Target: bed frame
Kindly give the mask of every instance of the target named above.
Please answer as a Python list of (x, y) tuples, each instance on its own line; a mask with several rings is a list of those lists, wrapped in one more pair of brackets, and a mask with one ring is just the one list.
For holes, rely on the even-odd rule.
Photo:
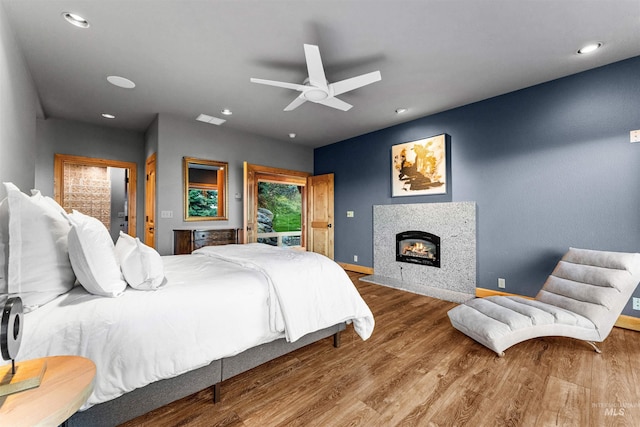
[(161, 380), (130, 392), (115, 399), (94, 406), (85, 411), (75, 413), (64, 425), (68, 426), (113, 427), (177, 400), (185, 397), (209, 387), (213, 387), (213, 403), (219, 401), (221, 397), (221, 382), (288, 353), (333, 335), (333, 347), (340, 347), (340, 332), (346, 328), (343, 323), (307, 335), (292, 343), (287, 342), (284, 338), (252, 348), (232, 357), (216, 360), (204, 367), (183, 374), (175, 378)]
[[(77, 412), (62, 425), (72, 427), (113, 427), (212, 386), (213, 388), (213, 404), (221, 399), (221, 383), (227, 379), (310, 344), (333, 335), (333, 344), (336, 348), (340, 346), (340, 333), (347, 326), (344, 322), (331, 327), (311, 333), (292, 343), (288, 342), (283, 338), (251, 348), (237, 355), (213, 361), (208, 365), (185, 373), (173, 378), (161, 380), (127, 393), (115, 399), (93, 406), (85, 411)], [(225, 244), (238, 243), (238, 234), (236, 229), (207, 230), (209, 234), (213, 233), (215, 244)]]

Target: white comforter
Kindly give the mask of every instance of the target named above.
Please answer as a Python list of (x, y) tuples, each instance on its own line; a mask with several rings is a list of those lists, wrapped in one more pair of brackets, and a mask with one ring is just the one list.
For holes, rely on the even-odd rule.
[(197, 250), (193, 253), (226, 260), (263, 273), (269, 282), (270, 313), (270, 325), (273, 330), (282, 330), (283, 325), (287, 340), (294, 341), (311, 332), (342, 322), (353, 322), (355, 330), (363, 340), (369, 339), (374, 327), (374, 319), (370, 310), (343, 269), (333, 261), (320, 254), (270, 246), (265, 244), (254, 243), (241, 245), (209, 246)]
[(53, 355), (80, 355), (93, 360), (97, 367), (94, 391), (82, 409), (117, 397), (127, 392), (163, 378), (169, 378), (206, 365), (211, 361), (236, 354), (256, 345), (283, 337), (282, 333), (269, 329), (268, 286), (263, 274), (222, 261), (201, 256), (182, 255), (163, 257), (167, 284), (157, 291), (140, 291), (129, 288), (119, 298), (107, 298), (89, 294), (78, 286), (68, 293), (24, 316), (23, 338), (17, 361)]

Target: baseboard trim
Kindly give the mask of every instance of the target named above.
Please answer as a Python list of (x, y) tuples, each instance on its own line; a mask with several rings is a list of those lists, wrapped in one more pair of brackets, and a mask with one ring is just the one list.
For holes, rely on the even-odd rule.
[(534, 298), (526, 296), (500, 291), (492, 290), (484, 288), (476, 288), (476, 297), (502, 296), (516, 296), (528, 299), (532, 299)]
[(374, 269), (370, 267), (363, 266), (345, 263), (339, 262), (338, 263), (342, 268), (346, 270), (370, 275), (374, 274)]
[[(626, 315), (621, 315), (614, 326), (635, 331), (640, 331), (640, 318)], [(516, 296), (529, 299), (533, 299), (534, 298), (515, 294), (482, 288), (476, 288), (476, 297), (501, 296)]]
[(640, 318), (635, 317), (626, 315), (621, 315), (618, 319), (615, 325), (617, 327), (623, 328), (636, 331), (640, 331)]

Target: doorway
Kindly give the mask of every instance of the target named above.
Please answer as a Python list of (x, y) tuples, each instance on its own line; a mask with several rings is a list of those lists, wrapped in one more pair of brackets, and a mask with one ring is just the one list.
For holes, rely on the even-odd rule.
[(305, 172), (254, 165), (244, 162), (244, 229), (243, 243), (260, 242), (280, 246), (299, 247), (303, 249), (320, 253), (333, 259), (333, 174), (314, 177)]
[[(291, 237), (297, 237), (297, 244), (289, 246), (299, 246), (304, 248), (306, 244), (306, 205), (307, 201), (306, 184), (309, 173), (269, 167), (251, 164), (244, 162), (244, 230), (243, 243), (249, 243), (256, 242), (271, 243), (279, 241), (291, 241)], [(279, 232), (264, 224), (272, 224), (276, 213), (280, 216), (280, 212), (267, 212), (269, 206), (278, 206), (277, 199), (287, 193), (292, 193), (299, 192), (300, 229), (293, 232)], [(287, 215), (296, 208), (286, 208)], [(286, 213), (284, 208), (281, 213)]]
[(134, 236), (136, 235), (136, 163), (61, 154), (54, 154), (54, 199), (69, 212), (74, 209), (99, 219), (111, 233), (112, 239), (116, 241), (120, 230)]
[(156, 199), (156, 153), (152, 153), (146, 161), (145, 170), (145, 175), (146, 179), (145, 184), (145, 223), (144, 240), (146, 245), (155, 248), (155, 221)]
[(257, 196), (258, 209), (257, 216), (257, 243), (265, 243), (273, 246), (302, 247), (302, 223), (303, 219), (302, 198), (304, 186), (280, 181), (273, 181), (259, 178)]

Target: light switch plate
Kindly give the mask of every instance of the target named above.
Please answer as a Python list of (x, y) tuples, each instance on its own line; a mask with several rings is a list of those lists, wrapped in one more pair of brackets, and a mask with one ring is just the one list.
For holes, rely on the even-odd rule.
[(631, 143), (635, 143), (640, 142), (640, 130), (633, 130), (631, 131), (630, 132), (630, 141)]

